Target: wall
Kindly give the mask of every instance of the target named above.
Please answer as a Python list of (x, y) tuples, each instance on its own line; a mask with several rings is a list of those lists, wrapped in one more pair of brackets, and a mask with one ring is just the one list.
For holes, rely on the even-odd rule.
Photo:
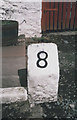
[(24, 34), (25, 34), (25, 37), (32, 37), (37, 36), (37, 37), (41, 36), (41, 13), (42, 2), (12, 2), (8, 0), (8, 1), (1, 0), (0, 7), (0, 20), (4, 19), (8, 19), (17, 20), (19, 23), (19, 35)]

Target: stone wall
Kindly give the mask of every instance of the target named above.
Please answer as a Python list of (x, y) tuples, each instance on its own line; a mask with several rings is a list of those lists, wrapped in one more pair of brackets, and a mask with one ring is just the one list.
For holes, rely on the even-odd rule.
[(3, 20), (1, 19), (6, 20), (4, 19), (8, 20), (6, 19), (13, 20), (17, 20), (19, 23), (19, 35), (24, 34), (25, 34), (25, 37), (32, 37), (37, 36), (37, 37), (41, 36), (41, 14), (42, 2), (12, 2), (8, 0), (8, 1), (1, 0), (0, 7), (0, 20)]

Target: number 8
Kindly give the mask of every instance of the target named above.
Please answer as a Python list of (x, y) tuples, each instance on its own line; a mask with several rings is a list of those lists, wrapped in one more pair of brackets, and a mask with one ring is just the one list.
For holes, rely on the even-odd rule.
[[(47, 67), (47, 63), (46, 58), (47, 60), (48, 54), (44, 51), (42, 51), (38, 53), (37, 56), (39, 58), (37, 62), (37, 67), (43, 68)], [(45, 65), (43, 66), (39, 65), (39, 62), (43, 60), (45, 63)], [(40, 58), (40, 54), (43, 53), (46, 55), (45, 58)]]

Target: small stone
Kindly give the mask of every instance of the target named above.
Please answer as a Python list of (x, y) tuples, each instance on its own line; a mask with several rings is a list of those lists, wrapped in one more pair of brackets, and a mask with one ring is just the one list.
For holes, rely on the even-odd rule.
[(49, 104), (45, 105), (49, 108), (47, 109), (51, 109), (51, 106)]
[(47, 115), (46, 114), (43, 115), (46, 119)]
[(70, 106), (73, 110), (75, 107), (75, 105), (74, 104), (70, 104)]
[(68, 44), (68, 41), (65, 40), (64, 43)]
[(56, 115), (54, 118), (58, 118)]
[(73, 96), (76, 97), (76, 95)]
[(65, 57), (62, 58), (65, 59)]

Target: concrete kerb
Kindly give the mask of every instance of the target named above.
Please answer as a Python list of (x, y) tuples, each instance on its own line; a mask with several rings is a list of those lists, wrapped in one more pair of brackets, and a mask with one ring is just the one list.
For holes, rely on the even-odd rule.
[(0, 88), (0, 104), (7, 103), (5, 104), (16, 102), (23, 101), (27, 101), (27, 90), (23, 87), (13, 87), (9, 88)]

